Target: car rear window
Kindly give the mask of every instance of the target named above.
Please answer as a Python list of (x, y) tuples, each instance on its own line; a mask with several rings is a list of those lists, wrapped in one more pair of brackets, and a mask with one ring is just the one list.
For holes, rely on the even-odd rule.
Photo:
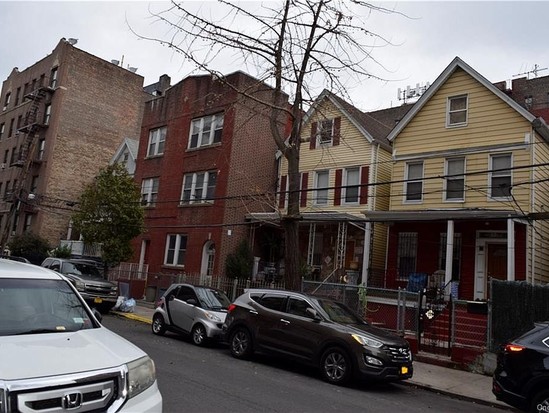
[(281, 295), (265, 294), (258, 301), (261, 305), (267, 308), (278, 311), (284, 311), (284, 305), (286, 297)]

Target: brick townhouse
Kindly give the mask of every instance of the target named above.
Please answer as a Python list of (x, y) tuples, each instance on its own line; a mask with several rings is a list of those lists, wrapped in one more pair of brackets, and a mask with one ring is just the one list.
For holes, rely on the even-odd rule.
[(143, 77), (112, 63), (99, 58), (75, 47), (76, 40), (63, 38), (49, 55), (24, 70), (14, 69), (3, 83), (0, 98), (0, 222), (3, 247), (14, 234), (33, 232), (45, 238), (53, 247), (66, 236), (73, 207), (84, 186), (94, 178), (102, 166), (106, 166), (125, 137), (138, 137), (145, 96), (151, 96), (143, 91)]
[[(188, 274), (210, 276), (224, 273), (226, 256), (235, 250), (240, 241), (249, 237), (245, 219), (246, 213), (273, 208), (265, 202), (264, 194), (276, 191), (276, 148), (270, 129), (271, 108), (262, 102), (273, 102), (273, 92), (271, 88), (242, 72), (236, 72), (216, 80), (209, 75), (189, 76), (170, 88), (162, 95), (146, 103), (144, 113), (134, 180), (142, 187), (142, 202), (146, 209), (146, 232), (134, 240), (134, 262), (148, 265), (149, 273)], [(158, 279), (150, 275), (147, 288), (165, 288)], [(247, 97), (236, 92), (247, 89)]]

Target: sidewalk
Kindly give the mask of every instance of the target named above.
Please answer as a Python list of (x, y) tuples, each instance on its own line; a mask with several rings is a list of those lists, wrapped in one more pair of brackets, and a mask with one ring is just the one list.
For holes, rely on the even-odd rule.
[[(492, 378), (488, 376), (439, 366), (422, 362), (414, 361), (414, 373), (413, 378), (404, 382), (406, 384), (416, 386), (463, 399), (467, 399), (481, 404), (490, 405), (512, 411), (516, 411), (506, 404), (497, 400), (491, 391), (492, 387)], [(154, 311), (151, 304), (138, 301), (133, 313), (126, 313), (114, 311), (113, 313), (131, 319), (146, 323), (151, 324)]]

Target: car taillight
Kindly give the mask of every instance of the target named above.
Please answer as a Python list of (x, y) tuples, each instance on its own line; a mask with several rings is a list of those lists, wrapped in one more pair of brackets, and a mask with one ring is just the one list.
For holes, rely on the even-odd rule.
[(507, 352), (514, 353), (523, 351), (525, 348), (526, 347), (514, 344), (507, 344), (505, 348), (506, 353)]
[(234, 304), (230, 304), (228, 307), (227, 311), (229, 312), (227, 313), (231, 313), (236, 307), (236, 305)]

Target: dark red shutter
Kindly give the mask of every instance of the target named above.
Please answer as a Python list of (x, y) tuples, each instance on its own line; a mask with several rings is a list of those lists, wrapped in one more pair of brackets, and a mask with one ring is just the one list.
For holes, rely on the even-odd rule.
[(281, 209), (285, 207), (286, 195), (287, 176), (283, 175), (280, 180), (279, 199), (279, 208), (281, 208)]
[(341, 205), (342, 183), (342, 174), (343, 170), (338, 168), (335, 172), (335, 179), (334, 200), (334, 205), (339, 206), (337, 205)]
[(316, 138), (317, 130), (317, 122), (313, 122), (311, 126), (310, 146), (310, 149), (314, 149), (316, 148), (316, 144), (317, 136)]
[(369, 176), (369, 167), (365, 166), (361, 168), (361, 177), (360, 181), (361, 185), (360, 190), (360, 204), (367, 204), (368, 202), (368, 190), (369, 188), (368, 184)]
[(340, 137), (341, 121), (341, 117), (337, 117), (334, 119), (333, 132), (333, 138), (332, 142), (333, 146), (339, 145), (340, 143)]
[(306, 207), (307, 205), (308, 191), (308, 175), (310, 175), (306, 172), (303, 172), (301, 178), (301, 193), (300, 206), (302, 207)]

